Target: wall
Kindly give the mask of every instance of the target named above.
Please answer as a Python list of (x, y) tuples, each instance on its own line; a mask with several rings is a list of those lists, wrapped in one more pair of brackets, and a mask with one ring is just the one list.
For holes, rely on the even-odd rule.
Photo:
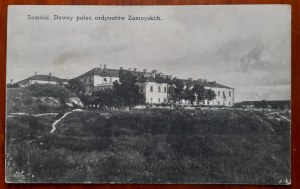
[[(152, 104), (156, 104), (167, 103), (168, 101), (168, 84), (164, 83), (148, 82), (144, 82), (146, 83), (139, 83), (137, 84), (141, 87), (142, 85), (143, 89), (142, 91), (145, 95), (146, 101), (146, 103)], [(151, 85), (153, 88), (153, 92), (151, 92)], [(161, 90), (159, 93), (158, 89), (160, 86)], [(166, 92), (165, 90), (166, 88)]]
[(234, 104), (234, 89), (232, 88), (221, 88), (209, 87), (205, 87), (205, 89), (210, 89), (214, 91), (216, 95), (216, 98), (208, 103), (208, 100), (205, 100), (204, 105), (212, 105), (229, 106), (233, 106)]
[(119, 83), (119, 77), (111, 77), (107, 76), (105, 77), (97, 75), (94, 75), (93, 79), (94, 81), (94, 86), (100, 86), (109, 85), (113, 85), (113, 82), (118, 81)]
[(29, 80), (29, 84), (36, 84), (34, 83), (43, 84), (59, 84), (57, 82), (53, 81), (49, 81), (35, 80)]

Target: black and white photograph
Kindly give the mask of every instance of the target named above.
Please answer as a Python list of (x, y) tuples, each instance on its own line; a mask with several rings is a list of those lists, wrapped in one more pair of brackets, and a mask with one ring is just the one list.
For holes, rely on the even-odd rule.
[(291, 185), (291, 177), (291, 7), (287, 5), (195, 5), (173, 6), (67, 6), (9, 5), (8, 10), (7, 33), (6, 101), (5, 150), (5, 177), (7, 183), (53, 183), (168, 184), (243, 184), (266, 185)]

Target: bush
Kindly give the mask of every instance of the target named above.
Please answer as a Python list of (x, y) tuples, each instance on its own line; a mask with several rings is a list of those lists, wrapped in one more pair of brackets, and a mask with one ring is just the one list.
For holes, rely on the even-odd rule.
[(66, 98), (75, 97), (75, 95), (65, 88), (58, 85), (44, 84), (34, 84), (27, 87), (26, 87), (30, 92), (33, 97), (53, 97)]

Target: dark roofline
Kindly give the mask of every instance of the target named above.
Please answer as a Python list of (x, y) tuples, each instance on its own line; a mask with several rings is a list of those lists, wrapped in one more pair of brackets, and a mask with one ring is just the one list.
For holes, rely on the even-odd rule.
[(197, 84), (201, 85), (205, 87), (223, 88), (233, 89), (235, 88), (230, 87), (214, 82), (205, 82), (197, 80), (192, 80), (180, 79), (183, 83), (188, 84), (193, 84), (193, 85)]
[[(154, 82), (163, 83), (174, 84), (174, 79), (178, 79), (182, 81), (183, 83), (188, 84), (199, 84), (204, 86), (205, 87), (224, 88), (233, 89), (235, 88), (230, 87), (214, 82), (205, 82), (197, 80), (189, 80), (176, 78), (176, 77), (172, 79), (160, 77), (159, 75), (155, 77), (152, 77), (152, 76), (145, 78), (147, 77), (142, 77), (138, 79), (138, 82)], [(85, 76), (90, 76), (97, 75), (104, 76), (119, 77), (119, 71), (121, 71), (120, 69), (107, 69), (109, 68), (102, 69), (98, 67), (96, 67), (85, 73), (75, 78), (79, 78)], [(139, 75), (143, 76), (144, 72), (131, 70), (123, 69), (122, 70), (122, 71), (129, 72), (130, 72), (135, 76)], [(151, 74), (151, 72), (146, 72), (147, 74)]]
[(131, 72), (132, 74), (136, 76), (136, 75), (140, 75), (144, 73), (145, 72), (137, 71), (122, 69), (123, 70), (117, 69), (107, 69), (109, 68), (103, 69), (97, 67), (95, 68), (94, 68), (89, 71), (88, 71), (85, 73), (75, 78), (79, 78), (85, 76), (91, 76), (95, 75), (106, 76), (115, 77), (119, 77), (119, 71)]
[(66, 82), (69, 80), (65, 79), (62, 79), (54, 76), (46, 75), (34, 75), (32, 76), (31, 76), (27, 78), (17, 82), (14, 84), (18, 84), (29, 81), (29, 80), (33, 80), (48, 81), (62, 82)]

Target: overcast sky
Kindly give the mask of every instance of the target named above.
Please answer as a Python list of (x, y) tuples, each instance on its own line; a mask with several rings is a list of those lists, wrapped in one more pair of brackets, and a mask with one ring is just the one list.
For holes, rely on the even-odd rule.
[[(238, 6), (233, 6), (113, 6), (25, 6), (9, 6), (8, 33), (7, 81), (13, 78), (14, 82), (33, 76), (36, 70), (39, 74), (46, 74), (50, 72), (57, 77), (66, 78), (72, 78), (100, 65), (106, 64), (108, 68), (132, 68), (152, 70), (156, 69), (160, 71), (180, 78), (207, 79), (235, 88), (235, 101), (254, 100), (283, 100), (290, 99), (291, 77), (291, 32), (290, 7), (286, 5), (280, 5)], [(157, 21), (91, 21), (76, 21), (76, 16), (92, 16), (126, 16), (141, 16), (158, 15), (163, 20)], [(28, 15), (36, 16), (49, 15), (52, 20), (27, 20)], [(53, 15), (68, 16), (73, 16), (73, 21), (59, 21), (53, 19)]]

